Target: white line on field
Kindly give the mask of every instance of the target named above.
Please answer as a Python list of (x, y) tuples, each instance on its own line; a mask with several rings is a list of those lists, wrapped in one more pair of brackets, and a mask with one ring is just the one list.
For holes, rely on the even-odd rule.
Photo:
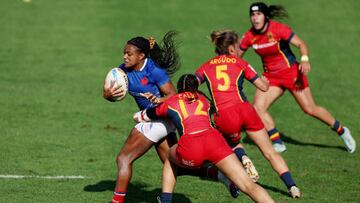
[(84, 179), (87, 177), (81, 176), (45, 176), (29, 175), (0, 175), (0, 178), (7, 179), (24, 179), (28, 178), (45, 179)]

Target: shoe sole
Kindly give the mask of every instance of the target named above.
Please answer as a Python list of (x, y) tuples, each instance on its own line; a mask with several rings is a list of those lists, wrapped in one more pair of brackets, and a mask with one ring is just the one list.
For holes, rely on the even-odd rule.
[[(345, 139), (342, 137), (343, 140), (347, 150), (350, 153), (354, 153), (356, 149), (356, 143), (351, 134), (349, 129), (346, 127), (344, 127), (345, 132), (344, 135), (346, 132), (347, 138), (348, 139)], [(347, 140), (349, 141), (349, 143), (353, 143), (353, 149), (350, 150), (347, 146), (349, 145), (345, 144), (348, 142), (344, 141)]]
[(299, 188), (297, 188), (293, 190), (293, 193), (291, 189), (289, 192), (290, 196), (295, 199), (296, 198), (300, 198), (301, 197), (301, 193)]
[(257, 171), (251, 162), (252, 161), (248, 162), (250, 161), (247, 162), (243, 164), (245, 165), (243, 165), (245, 169), (245, 170), (248, 175), (252, 180), (253, 182), (257, 182), (259, 179), (259, 175)]

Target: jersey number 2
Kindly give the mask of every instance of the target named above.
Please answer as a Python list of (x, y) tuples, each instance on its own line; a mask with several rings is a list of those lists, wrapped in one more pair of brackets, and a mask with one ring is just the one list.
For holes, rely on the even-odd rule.
[[(207, 113), (207, 112), (202, 109), (204, 105), (202, 101), (198, 100), (197, 101), (198, 104), (195, 110), (194, 115), (205, 115), (206, 117)], [(184, 119), (186, 119), (189, 115), (189, 114), (186, 108), (185, 103), (182, 99), (179, 100), (179, 104), (183, 117), (184, 115)]]

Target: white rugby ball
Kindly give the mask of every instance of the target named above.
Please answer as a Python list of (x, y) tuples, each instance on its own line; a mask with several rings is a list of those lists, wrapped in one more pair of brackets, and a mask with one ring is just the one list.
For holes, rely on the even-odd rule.
[(128, 92), (128, 79), (126, 74), (122, 69), (118, 68), (112, 68), (107, 74), (105, 80), (105, 86), (109, 88), (114, 81), (114, 86), (118, 87), (120, 86), (124, 91), (124, 95), (119, 97), (114, 97), (113, 99), (116, 101), (120, 101), (123, 99), (124, 99)]

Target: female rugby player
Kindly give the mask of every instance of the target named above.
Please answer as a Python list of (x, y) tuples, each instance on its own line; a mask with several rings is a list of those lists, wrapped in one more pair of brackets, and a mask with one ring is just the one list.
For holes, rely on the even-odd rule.
[[(268, 6), (262, 2), (252, 3), (249, 10), (252, 27), (244, 34), (240, 44), (241, 56), (251, 46), (261, 58), (263, 63), (264, 71), (263, 75), (269, 80), (270, 87), (266, 93), (257, 89), (254, 97), (254, 107), (262, 120), (277, 152), (282, 152), (286, 150), (286, 147), (281, 140), (279, 131), (276, 129), (274, 121), (268, 111), (269, 107), (288, 89), (303, 111), (307, 114), (321, 121), (331, 127), (339, 136), (343, 141), (349, 153), (353, 153), (356, 148), (356, 144), (350, 133), (349, 129), (345, 127), (337, 120), (324, 108), (316, 104), (312, 96), (306, 75), (308, 74), (311, 68), (309, 61), (307, 45), (287, 26), (271, 19), (276, 17), (280, 18), (287, 17), (287, 11), (281, 6), (272, 5)], [(301, 56), (300, 63), (298, 63), (288, 44), (291, 44), (298, 48)]]
[(174, 190), (176, 179), (176, 168), (170, 161), (178, 166), (185, 168), (199, 169), (205, 161), (209, 161), (218, 167), (231, 181), (235, 183), (238, 188), (245, 193), (256, 202), (274, 202), (266, 191), (260, 186), (253, 182), (247, 175), (243, 169), (243, 167), (219, 131), (212, 127), (209, 115), (210, 105), (206, 98), (198, 91), (198, 82), (196, 76), (187, 74), (180, 77), (177, 85), (178, 93), (170, 98), (160, 105), (155, 108), (150, 108), (138, 113), (133, 116), (136, 121), (147, 121), (161, 117), (169, 117), (175, 125), (181, 137), (178, 143), (171, 147), (169, 154), (169, 160), (166, 160), (164, 164), (162, 186), (162, 193), (159, 202), (164, 203), (170, 203), (172, 200), (172, 194)]
[[(161, 48), (153, 39), (149, 40), (143, 37), (136, 37), (129, 40), (124, 47), (124, 55), (123, 57), (124, 63), (119, 66), (127, 75), (129, 84), (129, 92), (134, 98), (140, 110), (156, 106), (176, 93), (175, 89), (169, 78), (168, 74), (174, 73), (179, 66), (178, 55), (175, 48), (174, 40), (175, 32), (168, 32), (163, 39), (163, 45)], [(112, 202), (122, 203), (125, 197), (127, 188), (132, 176), (132, 166), (133, 162), (144, 154), (154, 145), (160, 158), (164, 162), (167, 158), (167, 153), (169, 149), (176, 141), (175, 128), (172, 123), (163, 118), (146, 123), (139, 123), (132, 129), (122, 148), (117, 156), (117, 162), (118, 172), (114, 194)], [(113, 83), (110, 87), (104, 85), (103, 97), (109, 101), (113, 101), (112, 97), (122, 96), (124, 92), (121, 87), (116, 88)]]
[[(226, 30), (224, 31), (214, 31), (211, 35), (212, 42), (214, 43), (217, 56), (204, 63), (195, 73), (200, 83), (206, 82), (214, 104), (216, 111), (214, 115), (214, 121), (218, 129), (225, 137), (229, 143), (235, 144), (239, 143), (242, 130), (245, 130), (249, 137), (258, 147), (264, 156), (270, 163), (273, 168), (278, 174), (287, 187), (290, 195), (294, 198), (299, 198), (301, 195), (300, 191), (293, 180), (291, 174), (285, 161), (273, 148), (265, 130), (263, 123), (252, 106), (248, 101), (242, 90), (244, 79), (247, 79), (261, 91), (267, 91), (268, 87), (267, 79), (259, 78), (257, 74), (247, 62), (238, 57), (240, 50), (238, 45), (239, 41), (238, 35), (234, 31)], [(240, 156), (237, 154), (240, 160)]]

